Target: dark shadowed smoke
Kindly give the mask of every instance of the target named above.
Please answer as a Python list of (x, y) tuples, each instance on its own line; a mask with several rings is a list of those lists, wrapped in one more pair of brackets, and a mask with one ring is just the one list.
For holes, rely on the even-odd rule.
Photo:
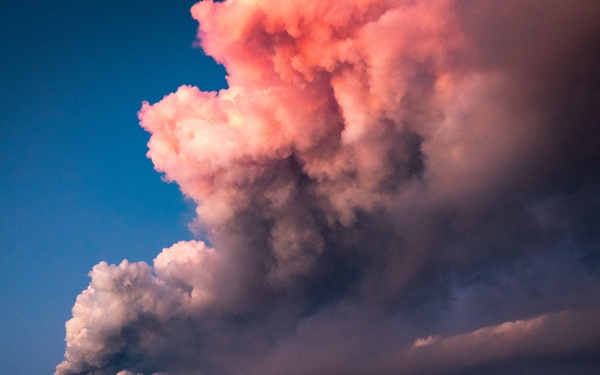
[(216, 94), (185, 86), (154, 105), (145, 104), (140, 114), (141, 125), (152, 133), (149, 155), (158, 170), (198, 204), (196, 229), (202, 230), (214, 249), (199, 241), (182, 242), (162, 251), (151, 266), (141, 262), (94, 266), (91, 285), (77, 299), (67, 330), (66, 360), (57, 367), (56, 375), (207, 374), (595, 374), (600, 372), (600, 117), (600, 4), (596, 1), (349, 1), (341, 5), (310, 1), (276, 2), (239, 0), (195, 5), (191, 14), (200, 21), (199, 36), (204, 49), (227, 68), (229, 88)]

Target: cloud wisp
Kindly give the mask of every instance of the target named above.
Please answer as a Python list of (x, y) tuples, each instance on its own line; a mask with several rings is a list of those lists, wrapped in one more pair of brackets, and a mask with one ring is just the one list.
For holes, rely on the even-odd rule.
[(55, 374), (442, 374), (522, 370), (528, 373), (596, 373), (600, 367), (600, 168), (600, 6), (594, 1), (497, 2), (458, 1), (352, 0), (341, 2), (305, 1), (231, 0), (199, 2), (190, 11), (199, 24), (198, 40), (206, 52), (226, 67), (229, 88), (208, 93), (186, 85), (154, 104), (144, 103), (139, 114), (141, 126), (151, 133), (148, 154), (157, 170), (197, 204), (195, 229), (211, 242), (183, 241), (163, 250), (151, 264), (124, 261), (116, 266), (103, 262), (92, 268), (90, 286), (78, 296), (67, 329), (65, 360)]

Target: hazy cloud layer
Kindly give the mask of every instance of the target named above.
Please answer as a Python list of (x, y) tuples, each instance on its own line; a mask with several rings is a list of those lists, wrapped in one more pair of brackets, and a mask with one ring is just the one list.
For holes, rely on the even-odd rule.
[(156, 168), (197, 204), (197, 220), (192, 226), (211, 242), (180, 242), (161, 252), (151, 266), (145, 263), (98, 264), (91, 272), (91, 285), (77, 299), (67, 329), (65, 361), (57, 367), (57, 374), (344, 374), (597, 373), (600, 369), (600, 66), (600, 5), (595, 1), (440, 1), (355, 0), (340, 2), (305, 1), (232, 0), (196, 3), (191, 14), (200, 24), (198, 36), (204, 50), (227, 68), (229, 87), (215, 94), (185, 85), (156, 104), (145, 103), (139, 114), (141, 125), (151, 133), (148, 154)]

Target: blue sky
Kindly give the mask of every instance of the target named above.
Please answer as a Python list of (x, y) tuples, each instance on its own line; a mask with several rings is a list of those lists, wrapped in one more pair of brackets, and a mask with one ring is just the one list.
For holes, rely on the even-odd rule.
[(151, 261), (161, 248), (192, 237), (185, 225), (193, 216), (192, 206), (184, 201), (176, 185), (164, 183), (145, 155), (149, 135), (138, 126), (137, 112), (143, 100), (155, 102), (182, 84), (194, 84), (205, 90), (214, 90), (225, 86), (223, 69), (192, 46), (197, 26), (188, 11), (194, 1), (75, 1), (45, 2), (25, 0), (3, 3), (0, 15), (0, 236), (0, 366), (5, 374), (50, 374), (64, 354), (64, 322), (70, 318), (75, 297), (89, 284), (87, 273), (98, 261), (119, 262), (123, 259)]

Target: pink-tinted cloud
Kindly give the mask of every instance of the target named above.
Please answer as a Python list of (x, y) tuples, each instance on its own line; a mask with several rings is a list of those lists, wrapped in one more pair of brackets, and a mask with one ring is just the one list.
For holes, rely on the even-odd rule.
[(99, 264), (91, 271), (91, 285), (78, 298), (67, 326), (67, 350), (56, 374), (166, 373), (171, 374), (280, 374), (387, 373), (449, 373), (480, 370), (498, 361), (518, 369), (528, 357), (536, 362), (525, 370), (535, 374), (554, 354), (567, 373), (583, 369), (577, 360), (598, 352), (597, 297), (599, 293), (600, 153), (600, 79), (599, 26), (600, 6), (591, 1), (529, 3), (513, 2), (358, 0), (340, 2), (304, 1), (230, 0), (198, 2), (190, 12), (200, 24), (198, 36), (203, 49), (226, 67), (229, 87), (216, 93), (185, 85), (156, 104), (144, 103), (139, 114), (141, 126), (151, 133), (148, 154), (157, 170), (197, 204), (197, 224), (214, 248), (200, 241), (181, 242), (157, 255), (153, 267), (144, 263)]
[[(358, 340), (357, 331), (345, 333), (343, 341), (335, 341), (319, 335), (314, 331), (309, 335), (302, 337), (290, 346), (284, 345), (257, 368), (250, 370), (252, 374), (268, 373), (277, 374), (427, 374), (472, 373), (467, 370), (474, 369), (473, 373), (506, 373), (518, 368), (525, 373), (539, 363), (579, 355), (593, 355), (600, 347), (600, 338), (597, 333), (600, 326), (599, 310), (567, 310), (482, 328), (469, 332), (451, 336), (430, 336), (416, 339), (396, 350), (369, 358), (360, 358), (361, 353), (365, 352), (364, 344)], [(320, 348), (324, 348), (328, 350), (317, 354)], [(347, 355), (354, 352), (358, 356)], [(304, 361), (308, 356), (312, 361)]]

